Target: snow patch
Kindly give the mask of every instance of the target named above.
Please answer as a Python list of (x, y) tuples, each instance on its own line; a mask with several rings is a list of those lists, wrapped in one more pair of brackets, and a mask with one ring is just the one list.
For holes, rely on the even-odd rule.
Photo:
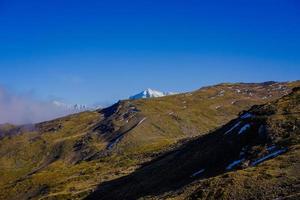
[[(108, 144), (106, 148), (107, 150), (111, 150), (117, 143), (119, 143), (124, 136), (124, 134), (117, 136), (115, 139), (111, 140), (109, 144)], [(134, 127), (136, 127), (143, 123), (146, 119), (146, 117), (145, 117)], [(128, 123), (129, 121), (130, 120), (125, 121)]]
[(269, 151), (272, 151), (276, 149), (276, 146), (274, 144), (273, 146), (267, 147), (268, 152)]
[(241, 134), (248, 130), (248, 129), (252, 127), (248, 124), (247, 124), (243, 126), (240, 130), (238, 134), (240, 135)]
[(205, 172), (205, 169), (202, 169), (192, 174), (191, 177), (195, 177)]
[(226, 135), (235, 129), (239, 126), (240, 126), (241, 122), (239, 120), (239, 122), (235, 124), (232, 128), (227, 131), (224, 135)]
[(138, 126), (144, 122), (147, 118), (145, 117), (136, 125)]
[(261, 158), (257, 160), (252, 163), (251, 162), (251, 166), (255, 166), (269, 159), (274, 158), (286, 152), (287, 151), (286, 147), (285, 149), (281, 149), (276, 151)]
[(265, 129), (264, 125), (261, 125), (259, 128), (258, 132), (260, 135), (264, 133), (264, 129)]
[(231, 170), (235, 167), (242, 163), (245, 159), (242, 159), (234, 161), (226, 167), (226, 170)]
[(123, 137), (125, 135), (121, 135), (119, 136), (110, 142), (107, 146), (107, 150), (111, 150)]
[(224, 90), (221, 90), (218, 95), (218, 96), (222, 97), (220, 96), (224, 96), (225, 92)]
[(244, 119), (245, 119), (253, 117), (254, 116), (250, 113), (246, 113), (244, 114), (239, 118)]

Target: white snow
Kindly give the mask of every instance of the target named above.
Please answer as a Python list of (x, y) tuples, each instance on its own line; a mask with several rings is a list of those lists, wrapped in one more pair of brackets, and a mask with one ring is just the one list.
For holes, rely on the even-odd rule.
[(132, 118), (136, 117), (136, 114), (132, 114), (134, 115), (131, 115), (127, 118), (126, 123), (128, 123)]
[(239, 134), (239, 135), (243, 133), (251, 127), (249, 124), (247, 124), (243, 126), (240, 130), (238, 134)]
[(122, 135), (120, 136), (119, 136), (107, 145), (107, 150), (111, 150), (123, 137), (123, 135)]
[(191, 177), (195, 177), (205, 172), (205, 169), (202, 169), (192, 174)]
[(268, 155), (261, 158), (257, 160), (252, 163), (251, 162), (251, 166), (255, 166), (271, 158), (274, 158), (286, 152), (288, 150), (286, 149), (280, 149), (282, 150), (278, 150), (270, 154), (268, 154)]
[(272, 151), (277, 148), (276, 147), (274, 144), (273, 146), (267, 147), (268, 152), (269, 151)]
[(133, 99), (138, 99), (153, 98), (162, 97), (172, 95), (178, 94), (177, 93), (169, 92), (162, 92), (155, 90), (149, 88), (149, 89), (146, 90), (140, 93), (130, 97), (128, 98)]
[(221, 90), (218, 95), (219, 96), (224, 96), (225, 92), (224, 90)]
[(239, 122), (235, 124), (232, 128), (225, 133), (225, 135), (226, 135), (232, 131), (236, 128), (241, 124), (240, 120)]
[(234, 168), (236, 166), (243, 162), (245, 159), (242, 159), (234, 161), (232, 163), (227, 166), (226, 170), (230, 170)]
[(138, 126), (144, 122), (147, 118), (145, 117), (136, 125)]
[(259, 128), (258, 132), (260, 136), (261, 135), (264, 134), (265, 129), (264, 125), (261, 125)]
[[(113, 140), (107, 145), (107, 150), (111, 150), (117, 143), (119, 143), (124, 136), (125, 135), (121, 135), (117, 137)], [(135, 126), (138, 126), (146, 120), (146, 117), (145, 117)], [(128, 123), (128, 120), (127, 121)]]
[(239, 118), (244, 119), (245, 119), (253, 117), (253, 115), (249, 113), (246, 113), (244, 114)]

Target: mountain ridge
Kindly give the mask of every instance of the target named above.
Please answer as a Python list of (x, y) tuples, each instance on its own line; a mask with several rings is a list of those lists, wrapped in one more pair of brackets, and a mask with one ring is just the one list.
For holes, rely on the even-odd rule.
[[(254, 106), (246, 112), (240, 114), (240, 116), (222, 127), (208, 134), (186, 142), (177, 148), (135, 171), (135, 172), (127, 176), (101, 184), (96, 191), (86, 198), (90, 200), (97, 199), (140, 199), (205, 199), (209, 198), (216, 199), (270, 199), (295, 197), (299, 197), (300, 191), (297, 185), (298, 183), (294, 176), (300, 179), (299, 175), (287, 171), (288, 168), (295, 170), (300, 166), (300, 159), (295, 159), (295, 153), (300, 154), (299, 147), (300, 128), (298, 123), (300, 112), (300, 87), (293, 89), (292, 93), (270, 103), (258, 106)], [(247, 186), (246, 190), (241, 184), (238, 179), (229, 179), (236, 176), (237, 172), (242, 177), (256, 184)], [(286, 177), (283, 175), (272, 175), (272, 171), (280, 171), (273, 162), (282, 163), (281, 168), (286, 170)], [(249, 176), (245, 173), (254, 174), (257, 169), (266, 174), (259, 179), (261, 183), (257, 183), (256, 175)], [(283, 164), (283, 159), (288, 161), (293, 165)], [(234, 191), (235, 187), (230, 186), (235, 185), (240, 191)], [(274, 166), (272, 170), (267, 167)], [(231, 184), (225, 185), (230, 180)], [(271, 186), (265, 186), (262, 184), (268, 184)], [(278, 184), (282, 181), (283, 185)]]
[(54, 101), (51, 103), (59, 108), (63, 109), (70, 112), (70, 114), (79, 113), (77, 112), (91, 111), (103, 108), (100, 106), (90, 106), (82, 104), (68, 104), (58, 101)]
[[(34, 129), (21, 132), (16, 135), (8, 135), (0, 139), (0, 199), (22, 199), (26, 198), (39, 199), (82, 199), (90, 194), (95, 189), (96, 185), (109, 181), (116, 180), (122, 176), (130, 175), (143, 166), (153, 162), (165, 153), (175, 149), (196, 137), (202, 137), (228, 123), (245, 110), (249, 110), (253, 105), (262, 104), (275, 100), (291, 92), (293, 87), (300, 86), (300, 81), (290, 83), (275, 83), (270, 85), (260, 84), (226, 84), (211, 86), (192, 92), (157, 98), (130, 100), (123, 100), (107, 108), (98, 110), (79, 113), (34, 125)], [(202, 170), (196, 166), (194, 170), (189, 170), (189, 176)]]

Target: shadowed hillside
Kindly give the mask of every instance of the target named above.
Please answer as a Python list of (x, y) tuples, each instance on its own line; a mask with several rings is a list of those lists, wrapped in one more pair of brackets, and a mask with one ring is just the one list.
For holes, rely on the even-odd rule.
[(300, 161), (300, 120), (300, 88), (295, 88), (292, 93), (276, 101), (260, 106), (255, 106), (219, 129), (211, 133), (186, 142), (181, 146), (162, 156), (138, 169), (133, 173), (127, 176), (101, 184), (95, 192), (86, 198), (87, 199), (168, 199), (284, 199), (296, 199), (300, 197), (299, 177)]
[[(227, 142), (221, 143), (214, 138), (222, 138), (220, 131), (214, 132), (219, 136), (213, 137), (207, 134), (237, 117), (239, 113), (250, 108), (254, 105), (261, 104), (277, 99), (291, 92), (292, 87), (299, 86), (300, 82), (282, 83), (268, 82), (260, 84), (224, 84), (203, 88), (194, 92), (158, 98), (138, 100), (127, 100), (121, 101), (108, 108), (91, 112), (84, 112), (30, 126), (16, 126), (8, 125), (0, 127), (0, 199), (82, 199), (88, 195), (101, 183), (113, 181), (119, 182), (119, 178), (132, 174), (139, 174), (141, 166), (151, 166), (159, 160), (170, 159), (165, 153), (175, 151), (182, 145), (192, 148), (196, 145), (194, 138), (201, 137), (200, 143), (209, 147), (216, 145), (227, 148)], [(240, 149), (235, 147), (227, 150), (236, 152), (230, 156), (223, 152), (227, 162), (233, 160)], [(205, 172), (205, 176), (215, 176), (224, 171), (217, 168)], [(198, 165), (184, 172), (190, 173), (198, 170)], [(177, 189), (191, 181), (188, 181), (175, 186), (169, 185)], [(212, 159), (203, 167), (207, 167), (216, 160)], [(212, 154), (208, 154), (202, 156), (205, 161)], [(184, 162), (175, 164), (179, 166), (185, 167)], [(165, 191), (171, 191), (170, 187), (161, 189)], [(233, 137), (232, 141), (244, 142)], [(250, 128), (255, 131), (259, 125)], [(151, 190), (147, 191), (151, 195), (155, 195)], [(256, 139), (252, 138), (255, 144)], [(247, 140), (247, 135), (243, 140)]]

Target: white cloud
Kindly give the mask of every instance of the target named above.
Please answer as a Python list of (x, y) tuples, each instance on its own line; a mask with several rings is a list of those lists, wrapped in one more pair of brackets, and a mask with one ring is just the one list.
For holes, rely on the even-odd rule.
[(32, 94), (24, 94), (20, 95), (10, 91), (6, 88), (0, 85), (0, 123), (6, 123), (21, 124), (34, 123), (49, 120), (69, 114), (72, 112), (56, 106), (50, 101), (45, 101), (37, 100), (33, 98)]

